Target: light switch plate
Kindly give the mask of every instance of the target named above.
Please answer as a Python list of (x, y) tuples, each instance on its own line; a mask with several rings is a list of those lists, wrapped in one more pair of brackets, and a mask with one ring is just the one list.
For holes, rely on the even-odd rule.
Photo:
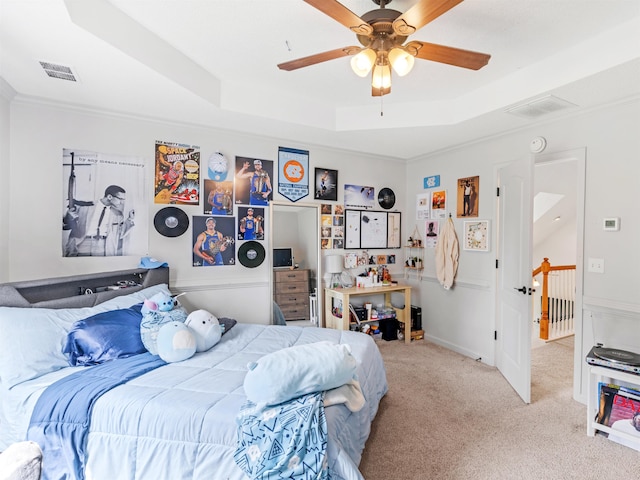
[(604, 259), (598, 258), (589, 258), (588, 261), (588, 271), (594, 273), (604, 273)]

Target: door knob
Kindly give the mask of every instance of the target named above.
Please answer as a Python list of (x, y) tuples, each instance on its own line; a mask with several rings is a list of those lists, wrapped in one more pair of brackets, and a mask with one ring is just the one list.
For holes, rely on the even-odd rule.
[(527, 288), (524, 286), (520, 288), (513, 287), (515, 288), (513, 289), (517, 289), (515, 290), (522, 292), (520, 293), (526, 294), (527, 292)]

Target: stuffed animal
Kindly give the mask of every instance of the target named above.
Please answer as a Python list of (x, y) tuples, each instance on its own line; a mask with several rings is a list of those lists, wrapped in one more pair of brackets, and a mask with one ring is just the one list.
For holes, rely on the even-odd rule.
[(159, 357), (168, 363), (180, 362), (192, 357), (196, 351), (196, 340), (192, 331), (183, 322), (175, 321), (171, 321), (162, 325), (159, 330), (157, 336), (157, 348)]
[(142, 317), (140, 325), (140, 333), (142, 341), (146, 349), (154, 355), (158, 355), (157, 344), (157, 338), (160, 328), (165, 324), (174, 321), (184, 323), (188, 315), (185, 309), (170, 295), (160, 292), (150, 298), (145, 300), (141, 309)]
[(222, 327), (216, 317), (206, 310), (196, 310), (188, 315), (185, 323), (191, 330), (194, 334), (196, 342), (196, 352), (202, 352), (208, 350), (218, 343), (222, 335)]

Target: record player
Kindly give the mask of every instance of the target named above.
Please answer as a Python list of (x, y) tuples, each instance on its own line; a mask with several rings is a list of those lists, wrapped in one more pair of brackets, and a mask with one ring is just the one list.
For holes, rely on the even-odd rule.
[(598, 344), (590, 350), (586, 357), (587, 364), (601, 366), (639, 375), (640, 375), (640, 354), (624, 350), (613, 348), (605, 348), (602, 344)]

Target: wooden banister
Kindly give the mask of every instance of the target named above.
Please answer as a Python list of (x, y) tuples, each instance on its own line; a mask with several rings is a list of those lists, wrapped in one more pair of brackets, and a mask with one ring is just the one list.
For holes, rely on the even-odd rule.
[(534, 277), (541, 273), (543, 276), (541, 298), (541, 305), (540, 332), (540, 339), (549, 340), (549, 323), (548, 306), (549, 302), (548, 291), (548, 275), (550, 271), (567, 270), (575, 270), (576, 265), (551, 266), (549, 259), (545, 257), (540, 266), (533, 270), (532, 277)]

